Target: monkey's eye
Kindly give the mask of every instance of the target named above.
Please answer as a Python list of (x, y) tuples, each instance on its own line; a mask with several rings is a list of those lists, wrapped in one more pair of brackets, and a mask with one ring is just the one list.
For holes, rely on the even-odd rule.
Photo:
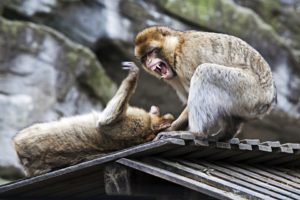
[(147, 59), (147, 54), (143, 56), (142, 55), (141, 59), (140, 59), (142, 63), (145, 63)]
[(156, 54), (160, 51), (159, 50), (158, 48), (152, 48), (154, 49), (150, 50), (148, 54)]
[(155, 56), (159, 53), (160, 49), (156, 48), (152, 48), (151, 50), (147, 51), (147, 53), (143, 56), (140, 58), (140, 61), (143, 63), (145, 63), (149, 55), (150, 56)]

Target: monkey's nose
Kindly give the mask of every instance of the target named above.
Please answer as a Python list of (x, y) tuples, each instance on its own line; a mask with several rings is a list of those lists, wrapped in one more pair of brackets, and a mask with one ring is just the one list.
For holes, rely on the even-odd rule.
[(150, 59), (149, 56), (147, 56), (146, 65), (149, 66), (151, 65), (152, 61), (151, 57)]

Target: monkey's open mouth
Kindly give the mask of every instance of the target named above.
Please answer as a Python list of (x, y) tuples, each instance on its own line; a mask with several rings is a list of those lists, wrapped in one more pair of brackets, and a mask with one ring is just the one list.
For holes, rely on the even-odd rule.
[(150, 68), (150, 69), (160, 75), (161, 77), (165, 79), (169, 79), (173, 77), (174, 76), (174, 72), (173, 71), (170, 67), (166, 62), (159, 60), (161, 61), (159, 61), (154, 64), (148, 67)]

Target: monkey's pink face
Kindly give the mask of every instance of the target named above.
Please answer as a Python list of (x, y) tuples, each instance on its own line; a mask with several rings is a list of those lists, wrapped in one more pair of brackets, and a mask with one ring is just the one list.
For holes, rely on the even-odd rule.
[(155, 49), (145, 55), (142, 59), (143, 64), (145, 65), (147, 69), (155, 73), (159, 76), (164, 79), (170, 79), (174, 77), (175, 75), (175, 74), (171, 68), (168, 64), (168, 63), (163, 60), (159, 58), (158, 59), (157, 52), (159, 50)]

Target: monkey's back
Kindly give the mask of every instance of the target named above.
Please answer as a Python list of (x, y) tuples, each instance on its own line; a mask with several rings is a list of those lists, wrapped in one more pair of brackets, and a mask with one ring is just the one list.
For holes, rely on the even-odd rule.
[(83, 159), (88, 155), (97, 154), (103, 150), (99, 144), (101, 143), (101, 134), (97, 133), (96, 124), (97, 120), (95, 114), (88, 114), (79, 116), (67, 118), (63, 118), (59, 121), (36, 124), (23, 130), (14, 137), (13, 144), (21, 162), (25, 168), (25, 170), (29, 168), (38, 168), (46, 170), (49, 166), (49, 171), (54, 166), (63, 166), (68, 164), (76, 163)]
[(191, 31), (187, 31), (189, 32), (184, 32), (183, 37), (184, 37), (182, 46), (181, 50), (184, 57), (180, 58), (186, 63), (190, 63), (188, 66), (192, 72), (201, 64), (206, 63), (213, 63), (225, 66), (236, 68), (240, 68), (246, 71), (250, 74), (254, 75), (263, 87), (267, 87), (268, 88), (273, 87), (273, 82), (271, 70), (268, 64), (258, 51), (257, 51), (247, 43), (241, 39), (234, 36), (224, 34), (216, 33), (203, 32)]

